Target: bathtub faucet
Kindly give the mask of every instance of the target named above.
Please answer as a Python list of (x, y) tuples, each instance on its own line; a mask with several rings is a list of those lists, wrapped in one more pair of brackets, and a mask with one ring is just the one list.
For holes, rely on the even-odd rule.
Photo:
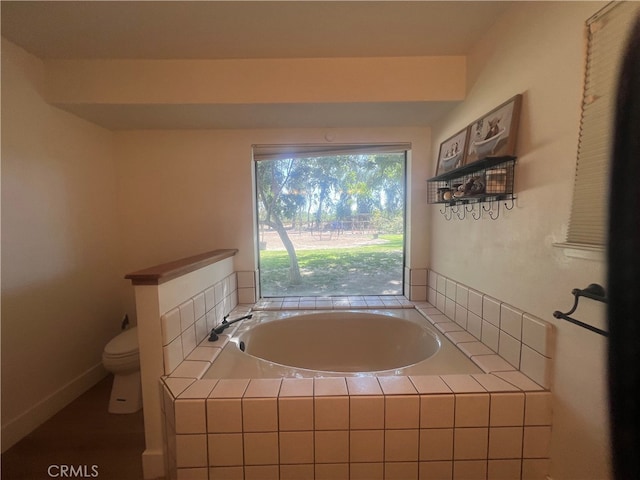
[(252, 318), (252, 314), (248, 314), (237, 318), (230, 321), (227, 320), (229, 315), (228, 314), (223, 317), (223, 320), (221, 324), (211, 330), (211, 332), (208, 341), (213, 342), (218, 340), (218, 335), (220, 334), (227, 328), (231, 325), (245, 319), (249, 319)]

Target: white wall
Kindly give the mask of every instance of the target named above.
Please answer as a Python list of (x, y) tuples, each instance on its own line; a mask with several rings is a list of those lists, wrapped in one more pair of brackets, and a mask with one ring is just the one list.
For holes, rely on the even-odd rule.
[[(594, 283), (604, 284), (606, 271), (603, 261), (569, 258), (551, 243), (565, 241), (572, 192), (577, 146), (585, 46), (584, 22), (603, 5), (587, 2), (523, 2), (509, 9), (474, 49), (468, 60), (468, 94), (466, 100), (433, 129), (433, 158), (437, 155), (438, 144), (518, 92), (524, 94), (518, 145), (515, 187), (518, 196), (516, 208), (511, 211), (502, 210), (498, 220), (472, 219), (445, 221), (435, 206), (431, 207), (431, 247), (429, 251), (430, 267), (442, 274), (469, 285), (553, 323), (557, 329), (556, 354), (553, 391), (555, 396), (551, 460), (551, 474), (554, 479), (605, 479), (609, 477), (609, 464), (606, 387), (606, 341), (600, 336), (551, 317), (554, 310), (568, 310), (573, 302), (572, 289)], [(603, 306), (587, 300), (575, 315), (589, 321), (602, 322)]]
[(2, 48), (2, 446), (4, 450), (105, 375), (101, 365), (101, 353), (106, 342), (117, 333), (123, 313), (121, 285), (117, 265), (117, 180), (112, 154), (112, 136), (110, 132), (50, 106), (42, 100), (44, 70), (41, 61), (3, 39)]
[(413, 143), (408, 175), (408, 193), (410, 197), (411, 248), (409, 265), (415, 268), (426, 268), (426, 252), (422, 246), (426, 233), (426, 195), (427, 159), (431, 146), (429, 128), (371, 128), (367, 129), (329, 129), (158, 131), (138, 131), (118, 132), (114, 134), (121, 188), (119, 194), (123, 224), (121, 241), (126, 268), (131, 271), (161, 262), (219, 248), (239, 248), (235, 263), (237, 270), (252, 270), (257, 266), (254, 244), (252, 144), (267, 144), (326, 143), (325, 133), (331, 132), (334, 143), (403, 142)]

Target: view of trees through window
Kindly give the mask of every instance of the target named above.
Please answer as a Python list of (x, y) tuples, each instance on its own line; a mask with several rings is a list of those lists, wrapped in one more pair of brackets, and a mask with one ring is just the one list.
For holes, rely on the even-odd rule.
[(256, 179), (259, 237), (259, 255), (261, 292), (263, 297), (336, 295), (398, 295), (403, 293), (405, 190), (405, 152), (260, 160), (256, 162)]

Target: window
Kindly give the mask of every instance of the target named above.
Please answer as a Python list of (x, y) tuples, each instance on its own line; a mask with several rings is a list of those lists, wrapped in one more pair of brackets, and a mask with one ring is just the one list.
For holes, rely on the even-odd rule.
[(608, 194), (609, 164), (618, 72), (627, 37), (639, 6), (637, 2), (612, 2), (587, 21), (588, 42), (577, 163), (572, 206), (566, 246), (579, 246), (595, 249), (602, 249), (606, 241)]
[(403, 295), (405, 200), (406, 145), (331, 146), (254, 147), (259, 251), (260, 290), (263, 297), (336, 295)]

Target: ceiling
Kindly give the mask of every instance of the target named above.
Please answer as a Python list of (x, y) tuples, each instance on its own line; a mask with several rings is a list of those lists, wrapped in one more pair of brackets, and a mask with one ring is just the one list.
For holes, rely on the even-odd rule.
[[(1, 1), (1, 29), (4, 37), (42, 59), (168, 59), (299, 58), (465, 55), (513, 2), (499, 1), (349, 1), (237, 1)], [(211, 109), (215, 121), (196, 108), (174, 112), (176, 128), (208, 128), (214, 125), (218, 128), (248, 128), (252, 126), (239, 111), (232, 115), (225, 109)], [(345, 105), (337, 104), (334, 112), (328, 105), (320, 109), (317, 122), (307, 119), (305, 126), (325, 126), (341, 114), (342, 126), (372, 126), (372, 105), (364, 105), (359, 113), (357, 104), (350, 104), (349, 115), (345, 118)], [(448, 109), (441, 105), (431, 105), (426, 101), (423, 105), (389, 105), (389, 126), (430, 122)], [(280, 105), (272, 111), (262, 107), (253, 127), (268, 125), (271, 117), (280, 119), (278, 126), (287, 125), (287, 109)], [(107, 128), (132, 128), (117, 120), (123, 112), (93, 112), (95, 118), (109, 118)], [(300, 108), (291, 108), (291, 124), (300, 117)], [(150, 117), (150, 111), (140, 114), (139, 123), (144, 124)], [(128, 121), (136, 125), (136, 111)], [(212, 125), (201, 123), (204, 118)]]

